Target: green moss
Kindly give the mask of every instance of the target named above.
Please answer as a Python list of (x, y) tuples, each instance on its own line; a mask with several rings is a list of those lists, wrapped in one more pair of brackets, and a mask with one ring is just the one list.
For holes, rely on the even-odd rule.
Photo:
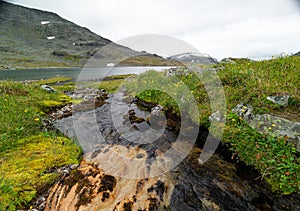
[[(257, 112), (281, 114), (280, 115), (294, 121), (300, 121), (300, 89), (299, 91), (300, 77), (299, 71), (300, 63), (300, 57), (282, 57), (276, 59), (264, 61), (254, 62), (246, 60), (242, 60), (235, 64), (222, 64), (223, 70), (219, 71), (218, 73), (223, 84), (226, 96), (228, 108), (231, 109), (238, 103), (242, 102), (253, 105)], [(267, 100), (267, 96), (278, 95), (284, 95), (284, 93), (292, 97), (294, 103), (289, 103), (289, 107), (281, 107)], [(294, 115), (290, 115), (291, 112)]]
[(56, 177), (55, 173), (46, 172), (54, 166), (59, 167), (71, 163), (78, 163), (77, 159), (79, 154), (77, 147), (73, 142), (66, 138), (62, 137), (58, 137), (54, 138), (46, 137), (42, 134), (37, 136), (33, 136), (20, 140), (17, 147), (13, 149), (2, 157), (5, 161), (0, 166), (0, 172), (14, 184), (19, 184), (12, 187), (14, 192), (23, 194), (21, 203), (25, 204), (31, 201), (37, 190), (45, 185), (45, 184), (53, 182)]
[(107, 80), (101, 81), (101, 82), (98, 87), (100, 89), (104, 89), (108, 91), (109, 92), (115, 92), (119, 89), (120, 85), (124, 82), (124, 79), (112, 79), (114, 80), (109, 80), (105, 81)]
[(64, 83), (63, 85), (54, 85), (53, 87), (58, 91), (67, 91), (74, 90), (75, 88), (75, 86), (76, 82), (66, 82), (68, 83)]
[(66, 77), (60, 76), (57, 77), (54, 77), (47, 79), (40, 80), (34, 83), (41, 85), (44, 84), (55, 84), (57, 83), (66, 82), (74, 79)]
[(47, 99), (40, 100), (38, 103), (39, 107), (45, 112), (48, 112), (52, 110), (57, 108), (62, 107), (67, 104), (72, 103), (72, 98), (64, 94), (58, 93), (52, 93), (47, 96), (50, 96), (45, 98)]
[(121, 75), (115, 75), (106, 77), (104, 80), (112, 80), (121, 79), (125, 79), (129, 77), (133, 76), (133, 74), (125, 74)]
[(38, 191), (55, 180), (58, 176), (51, 169), (71, 163), (78, 163), (78, 159), (81, 152), (79, 147), (70, 140), (55, 133), (50, 131), (46, 132), (42, 132), (42, 119), (46, 117), (45, 113), (57, 106), (59, 107), (70, 102), (70, 98), (61, 93), (49, 93), (41, 89), (39, 85), (18, 83), (9, 81), (0, 81), (0, 108), (2, 111), (0, 117), (0, 172), (3, 177), (0, 181), (0, 210), (5, 210), (6, 206), (11, 210), (20, 209), (26, 207), (35, 196)]

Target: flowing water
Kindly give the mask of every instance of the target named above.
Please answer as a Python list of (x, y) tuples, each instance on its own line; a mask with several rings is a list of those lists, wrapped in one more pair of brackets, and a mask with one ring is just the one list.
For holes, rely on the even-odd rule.
[[(178, 133), (171, 127), (153, 129), (146, 121), (130, 122), (128, 112), (134, 111), (136, 117), (146, 120), (150, 112), (125, 99), (122, 93), (118, 93), (109, 97), (107, 104), (90, 111), (76, 112), (73, 116), (56, 121), (55, 126), (65, 134), (78, 140), (84, 151), (84, 160), (76, 171), (64, 177), (51, 188), (46, 205), (45, 210), (157, 210), (292, 210), (300, 209), (299, 202), (286, 197), (277, 197), (269, 191), (251, 170), (242, 165), (238, 165), (225, 159), (219, 154), (215, 154), (205, 164), (199, 164), (198, 160), (201, 149), (197, 146), (204, 141), (211, 141), (215, 140), (204, 130), (200, 129), (196, 145), (192, 145), (187, 135), (178, 148), (183, 148), (178, 151), (178, 157), (169, 156), (166, 152), (178, 143)], [(183, 149), (189, 150), (189, 154), (185, 158), (180, 155)]]

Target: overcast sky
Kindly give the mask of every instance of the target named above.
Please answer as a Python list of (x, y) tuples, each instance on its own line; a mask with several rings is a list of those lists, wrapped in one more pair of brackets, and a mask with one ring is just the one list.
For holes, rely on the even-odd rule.
[(159, 34), (166, 35), (178, 38), (187, 42), (203, 53), (207, 53), (214, 57), (220, 59), (231, 56), (235, 57), (264, 58), (283, 52), (288, 53), (295, 53), (300, 51), (300, 5), (299, 0), (146, 0), (50, 0), (11, 0), (10, 2), (30, 7), (54, 12), (67, 19), (80, 25), (88, 28), (102, 36), (116, 42), (121, 39), (136, 35), (145, 34)]

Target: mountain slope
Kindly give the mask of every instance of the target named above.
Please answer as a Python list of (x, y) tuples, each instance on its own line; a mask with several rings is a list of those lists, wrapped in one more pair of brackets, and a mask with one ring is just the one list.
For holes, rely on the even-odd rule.
[[(28, 8), (22, 6), (16, 5), (2, 1), (0, 1), (0, 32), (1, 36), (0, 43), (0, 69), (6, 69), (40, 67), (79, 67), (84, 65), (88, 59), (97, 52), (97, 58), (100, 58), (103, 63), (108, 63), (117, 58), (126, 58), (142, 54), (126, 47), (118, 45), (109, 40), (98, 35), (85, 28), (66, 20), (54, 13)], [(149, 66), (156, 63), (165, 62), (162, 58), (158, 58), (152, 55), (148, 55)], [(136, 65), (141, 65), (144, 61), (135, 62)], [(98, 52), (104, 45), (106, 50)]]
[(172, 56), (167, 58), (169, 60), (176, 60), (185, 63), (195, 63), (199, 64), (208, 65), (218, 63), (217, 59), (214, 58), (206, 54), (197, 53), (187, 52), (189, 53), (185, 53)]

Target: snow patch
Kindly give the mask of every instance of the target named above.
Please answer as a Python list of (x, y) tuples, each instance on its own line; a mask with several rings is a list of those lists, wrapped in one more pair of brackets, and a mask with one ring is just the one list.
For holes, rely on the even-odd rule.
[(41, 25), (49, 24), (51, 22), (49, 21), (41, 21)]
[(205, 57), (209, 58), (210, 56), (210, 55), (202, 53), (185, 53), (183, 54), (178, 55), (173, 57), (177, 57), (175, 58), (180, 59), (192, 56), (199, 57)]

